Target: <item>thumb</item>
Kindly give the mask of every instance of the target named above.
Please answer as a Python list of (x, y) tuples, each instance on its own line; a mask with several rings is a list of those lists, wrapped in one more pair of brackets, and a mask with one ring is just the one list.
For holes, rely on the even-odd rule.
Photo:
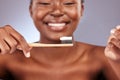
[(17, 49), (22, 50), (24, 55), (25, 55), (26, 58), (30, 58), (30, 51), (32, 48), (31, 46), (28, 50), (28, 51), (23, 50), (19, 44), (17, 47)]

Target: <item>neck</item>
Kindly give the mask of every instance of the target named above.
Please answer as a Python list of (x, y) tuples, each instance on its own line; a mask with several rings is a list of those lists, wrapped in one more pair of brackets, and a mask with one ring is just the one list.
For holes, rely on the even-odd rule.
[(54, 65), (61, 63), (62, 65), (64, 61), (64, 63), (74, 62), (74, 59), (72, 58), (76, 58), (75, 59), (79, 56), (75, 54), (77, 54), (77, 46), (75, 43), (73, 47), (63, 47), (57, 48), (59, 47), (55, 48), (56, 47), (48, 48), (33, 48), (32, 53), (33, 53), (32, 56), (33, 57), (39, 61), (43, 61), (44, 63), (51, 64), (51, 63), (56, 64)]

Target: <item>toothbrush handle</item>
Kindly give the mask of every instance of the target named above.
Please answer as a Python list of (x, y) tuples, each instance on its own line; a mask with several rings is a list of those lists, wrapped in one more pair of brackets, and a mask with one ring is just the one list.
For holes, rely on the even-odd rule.
[(73, 43), (65, 44), (49, 44), (37, 43), (29, 43), (29, 46), (34, 47), (69, 47), (73, 46)]

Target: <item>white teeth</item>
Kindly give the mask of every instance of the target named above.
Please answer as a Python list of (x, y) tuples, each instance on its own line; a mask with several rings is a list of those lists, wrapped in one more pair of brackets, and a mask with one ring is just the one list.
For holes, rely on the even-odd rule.
[(62, 27), (66, 25), (65, 23), (48, 23), (48, 26), (55, 27)]

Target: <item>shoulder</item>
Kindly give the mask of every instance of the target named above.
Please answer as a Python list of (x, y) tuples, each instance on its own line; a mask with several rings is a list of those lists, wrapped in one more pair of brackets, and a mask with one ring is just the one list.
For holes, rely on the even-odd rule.
[(104, 53), (105, 47), (106, 46), (101, 46), (89, 44), (85, 43), (77, 42), (77, 46), (78, 44), (79, 48), (83, 48), (85, 53), (83, 53), (87, 55), (87, 62), (96, 64), (97, 66), (99, 63), (100, 69), (103, 73), (107, 79), (108, 80), (118, 80), (109, 62), (108, 61), (108, 60)]
[(82, 52), (80, 51), (81, 49), (84, 56), (85, 58), (86, 56), (86, 60), (89, 62), (93, 62), (100, 63), (102, 66), (107, 60), (107, 59), (104, 54), (104, 51), (105, 47), (104, 46), (100, 46), (86, 43), (81, 42), (77, 42), (78, 47), (79, 51), (77, 52)]
[(82, 48), (86, 51), (88, 52), (86, 53), (96, 54), (100, 54), (98, 55), (103, 54), (104, 54), (104, 52), (105, 46), (100, 46), (86, 43), (81, 42), (77, 42), (78, 47), (81, 48)]
[(85, 43), (77, 42), (77, 43), (79, 46), (79, 48), (83, 48), (86, 54), (93, 59), (96, 59), (102, 62), (102, 63), (106, 63), (107, 62), (108, 63), (107, 57), (106, 57), (104, 52), (105, 48), (105, 46), (94, 45), (92, 44)]
[(90, 44), (78, 42), (77, 43), (79, 46), (79, 50), (81, 47), (84, 51), (85, 56), (87, 56), (87, 60), (93, 62), (97, 62), (101, 64), (102, 68), (110, 67), (110, 65), (106, 56), (105, 57), (104, 49), (105, 51), (105, 46), (101, 46)]
[(95, 62), (95, 64), (99, 63), (101, 67), (101, 71), (102, 70), (104, 75), (106, 76), (107, 80), (117, 80), (116, 77), (116, 76), (107, 58), (104, 53), (105, 47), (106, 46), (91, 45), (93, 44), (82, 43), (78, 42), (78, 45), (83, 47), (85, 49), (86, 53), (87, 54), (89, 59), (88, 60), (92, 62)]

